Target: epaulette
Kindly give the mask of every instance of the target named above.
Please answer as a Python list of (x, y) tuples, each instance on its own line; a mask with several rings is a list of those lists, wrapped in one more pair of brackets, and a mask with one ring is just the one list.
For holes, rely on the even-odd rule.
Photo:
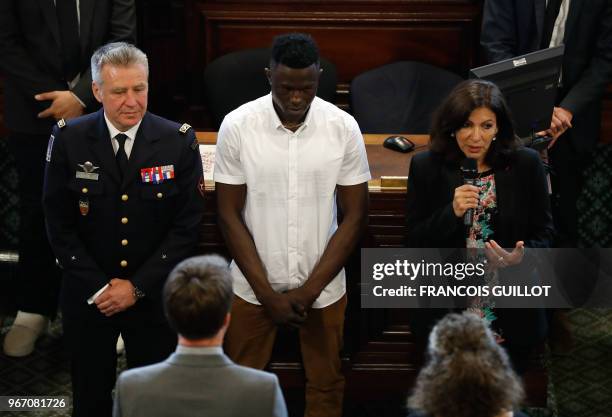
[(62, 129), (67, 126), (65, 119), (61, 118), (63, 119), (58, 120), (57, 125), (60, 129)]
[(179, 132), (183, 134), (185, 134), (191, 127), (191, 125), (185, 123), (179, 128)]

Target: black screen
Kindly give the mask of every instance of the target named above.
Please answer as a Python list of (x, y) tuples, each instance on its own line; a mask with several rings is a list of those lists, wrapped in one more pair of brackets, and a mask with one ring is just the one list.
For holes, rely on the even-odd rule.
[(530, 140), (535, 133), (549, 128), (556, 97), (564, 50), (564, 46), (559, 46), (538, 51), (470, 70), (470, 78), (480, 78), (494, 82), (503, 93), (512, 113), (517, 135), (526, 141)]

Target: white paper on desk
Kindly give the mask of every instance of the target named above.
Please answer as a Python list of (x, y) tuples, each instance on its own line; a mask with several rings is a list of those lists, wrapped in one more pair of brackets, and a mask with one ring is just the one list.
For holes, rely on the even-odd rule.
[(109, 287), (109, 284), (107, 284), (99, 290), (87, 300), (87, 304), (90, 305), (94, 303), (96, 298), (102, 293)]
[(213, 181), (214, 168), (216, 148), (216, 145), (199, 144), (199, 149), (203, 166), (204, 178), (205, 181)]

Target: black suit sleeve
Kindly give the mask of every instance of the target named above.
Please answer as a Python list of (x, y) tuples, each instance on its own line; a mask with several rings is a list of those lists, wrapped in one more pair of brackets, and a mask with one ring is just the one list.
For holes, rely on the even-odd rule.
[(480, 42), (486, 54), (487, 62), (496, 62), (516, 56), (518, 47), (517, 25), (515, 23), (516, 12), (515, 7), (514, 0), (486, 0), (484, 5), (481, 38)]
[(428, 172), (429, 160), (415, 156), (412, 160), (408, 177), (408, 186), (406, 204), (406, 234), (405, 243), (406, 247), (420, 248), (435, 247), (448, 247), (448, 242), (453, 241), (453, 236), (462, 224), (462, 219), (455, 216), (452, 206), (452, 199), (441, 207), (429, 208), (427, 194), (429, 185), (427, 180), (435, 174)]
[(529, 209), (529, 222), (528, 227), (529, 235), (525, 242), (525, 247), (538, 248), (550, 247), (552, 243), (553, 231), (553, 225), (547, 179), (543, 165), (538, 155), (533, 151), (527, 152), (529, 167), (523, 172), (529, 172), (530, 176), (526, 177), (524, 183), (531, 185), (531, 195), (532, 200)]
[[(601, 14), (599, 27), (592, 28), (597, 34), (597, 38), (592, 57), (588, 66), (583, 72), (579, 79), (571, 88), (560, 103), (560, 107), (567, 109), (575, 115), (593, 103), (601, 100), (605, 92), (607, 85), (612, 78), (612, 2), (607, 1)], [(586, 3), (583, 7), (589, 7)]]
[(175, 175), (175, 179), (179, 188), (178, 210), (174, 215), (171, 226), (161, 244), (138, 270), (131, 279), (132, 283), (146, 294), (153, 296), (161, 294), (160, 290), (169, 272), (177, 263), (194, 254), (197, 244), (200, 225), (203, 213), (203, 172), (201, 159), (198, 148), (194, 149), (190, 146), (195, 140), (195, 133), (191, 128), (185, 138), (183, 135), (179, 140), (183, 141), (183, 145), (179, 165)]
[[(38, 67), (32, 57), (32, 51), (27, 51), (24, 47), (24, 34), (22, 33), (19, 25), (20, 19), (17, 15), (15, 7), (17, 0), (1, 0), (0, 5), (0, 69), (14, 80), (19, 83), (19, 87), (25, 96), (32, 97), (39, 93), (56, 90), (67, 90), (67, 85), (58, 80), (49, 73), (42, 70)], [(46, 106), (41, 104), (41, 109)]]
[[(111, 19), (109, 25), (109, 33), (106, 40), (107, 43), (114, 42), (123, 41), (134, 44), (136, 40), (136, 13), (134, 0), (114, 0), (112, 6)], [(96, 101), (91, 87), (92, 79), (91, 68), (89, 65), (86, 70), (82, 73), (78, 82), (74, 87), (72, 91), (88, 108), (92, 107)]]
[(108, 278), (90, 255), (78, 233), (78, 208), (74, 204), (74, 198), (68, 187), (69, 181), (74, 175), (75, 167), (70, 167), (68, 163), (67, 152), (62, 132), (55, 126), (52, 134), (53, 146), (46, 166), (43, 190), (43, 207), (45, 215), (47, 231), (51, 246), (61, 266), (71, 279), (78, 279), (83, 281), (92, 295), (108, 282)]

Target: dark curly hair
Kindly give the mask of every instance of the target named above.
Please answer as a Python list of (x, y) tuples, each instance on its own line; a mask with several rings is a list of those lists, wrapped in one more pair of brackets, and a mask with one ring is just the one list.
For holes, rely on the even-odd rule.
[(466, 157), (460, 149), (454, 136), (456, 132), (460, 129), (468, 119), (473, 110), (482, 107), (490, 109), (496, 116), (498, 130), (495, 141), (491, 144), (484, 161), (493, 168), (505, 167), (510, 161), (515, 150), (520, 147), (520, 142), (515, 134), (511, 113), (499, 88), (492, 82), (479, 79), (473, 79), (462, 82), (456, 86), (441, 104), (433, 115), (430, 133), (430, 148), (433, 152), (442, 156), (448, 161), (458, 162)]
[(491, 331), (483, 320), (473, 313), (465, 312), (461, 314), (452, 313), (440, 320), (430, 334), (428, 350), (429, 360), (419, 374), (414, 391), (408, 401), (409, 406), (423, 411), (429, 415), (439, 417), (494, 417), (505, 411), (511, 411), (519, 405), (524, 395), (521, 383), (511, 366), (506, 352), (497, 344)]
[(270, 63), (271, 68), (278, 64), (282, 64), (290, 68), (296, 69), (300, 69), (308, 67), (314, 64), (319, 65), (320, 63), (318, 46), (314, 40), (310, 35), (302, 33), (286, 33), (278, 36), (274, 38)]

